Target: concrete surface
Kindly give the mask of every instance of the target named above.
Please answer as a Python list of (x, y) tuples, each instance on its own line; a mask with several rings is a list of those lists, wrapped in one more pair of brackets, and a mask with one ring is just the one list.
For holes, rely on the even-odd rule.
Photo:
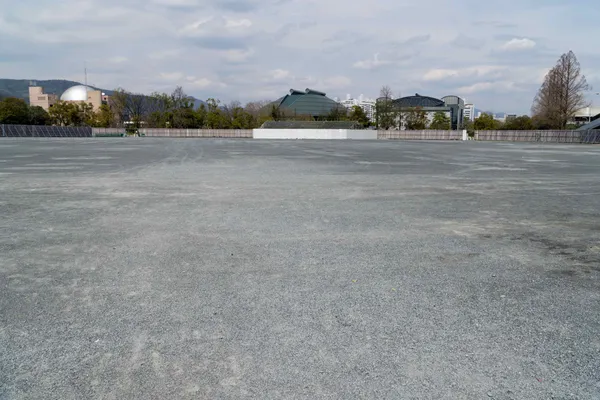
[(0, 140), (0, 399), (531, 399), (600, 399), (600, 147), (454, 142), (185, 140), (134, 138), (128, 139)]

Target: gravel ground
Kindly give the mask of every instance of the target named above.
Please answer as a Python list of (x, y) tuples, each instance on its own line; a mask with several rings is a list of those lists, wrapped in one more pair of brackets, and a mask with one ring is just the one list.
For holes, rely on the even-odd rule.
[(134, 139), (0, 140), (0, 399), (490, 399), (599, 399), (600, 391), (600, 148), (592, 146), (456, 142), (403, 142), (200, 140)]

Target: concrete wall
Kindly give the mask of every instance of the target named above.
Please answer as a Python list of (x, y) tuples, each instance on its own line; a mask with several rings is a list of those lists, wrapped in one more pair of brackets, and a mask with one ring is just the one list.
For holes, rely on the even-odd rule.
[(256, 139), (313, 139), (336, 140), (348, 139), (359, 140), (373, 140), (377, 139), (377, 132), (373, 130), (357, 130), (335, 129), (253, 129), (253, 137)]

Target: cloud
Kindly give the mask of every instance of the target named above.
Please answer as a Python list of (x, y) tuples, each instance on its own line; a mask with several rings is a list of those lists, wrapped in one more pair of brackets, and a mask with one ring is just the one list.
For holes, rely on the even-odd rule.
[(272, 81), (280, 81), (292, 78), (291, 72), (287, 70), (280, 69), (276, 69), (269, 72), (269, 77), (268, 79)]
[(108, 89), (121, 86), (136, 92), (150, 93), (182, 85), (190, 94), (200, 98), (219, 97), (223, 102), (258, 100), (263, 96), (280, 97), (292, 87), (321, 89), (333, 97), (353, 92), (376, 98), (382, 85), (390, 85), (397, 93), (417, 93), (439, 97), (462, 89), (479, 108), (527, 112), (543, 74), (563, 52), (572, 49), (580, 59), (583, 72), (592, 84), (600, 85), (593, 72), (600, 69), (600, 50), (588, 46), (580, 37), (595, 37), (596, 29), (589, 7), (574, 7), (567, 0), (535, 1), (505, 0), (502, 8), (511, 12), (501, 14), (493, 7), (475, 7), (465, 2), (457, 2), (451, 7), (437, 7), (442, 1), (414, 2), (391, 0), (351, 4), (344, 0), (64, 0), (59, 1), (29, 0), (11, 3), (0, 14), (0, 75), (8, 78), (47, 79), (82, 78), (83, 60), (88, 60), (89, 81)]
[(500, 49), (507, 51), (517, 51), (531, 49), (536, 46), (536, 42), (530, 39), (526, 38), (513, 38), (502, 45)]
[(184, 76), (185, 75), (181, 72), (163, 72), (159, 75), (161, 79), (168, 81), (177, 81), (181, 80)]
[(476, 93), (485, 92), (513, 92), (522, 90), (514, 82), (506, 81), (498, 81), (494, 82), (480, 82), (458, 88), (457, 92), (461, 95), (468, 95)]
[(189, 85), (195, 88), (204, 89), (210, 88), (213, 87), (219, 88), (223, 88), (227, 87), (227, 85), (221, 82), (211, 80), (207, 78), (201, 78), (197, 79), (194, 77), (188, 77), (188, 81)]
[(372, 59), (368, 59), (355, 62), (353, 65), (354, 68), (371, 70), (369, 69), (376, 69), (383, 66), (390, 64), (392, 62), (381, 60), (379, 58), (379, 53), (375, 53)]
[(326, 78), (323, 83), (326, 88), (331, 89), (347, 88), (347, 87), (351, 86), (352, 82), (353, 81), (349, 78), (345, 76), (335, 76), (327, 78)]
[(514, 23), (497, 21), (493, 20), (480, 20), (473, 22), (473, 25), (477, 27), (484, 26), (494, 28), (503, 29), (516, 28), (518, 25)]
[(497, 76), (501, 76), (504, 71), (506, 71), (506, 67), (490, 65), (488, 66), (476, 66), (459, 69), (432, 69), (427, 71), (422, 78), (425, 81), (438, 81), (459, 78), (467, 78), (471, 79), (493, 75)]
[(485, 41), (482, 39), (474, 36), (472, 37), (465, 35), (461, 33), (454, 39), (449, 43), (454, 47), (472, 50), (479, 50), (485, 45)]
[(125, 63), (129, 60), (127, 57), (121, 56), (114, 56), (116, 57), (111, 57), (106, 60), (110, 63), (117, 64)]
[(182, 49), (168, 49), (166, 50), (161, 50), (152, 52), (148, 54), (148, 58), (152, 59), (153, 60), (161, 60), (169, 58), (174, 58), (178, 56), (182, 53)]
[(401, 42), (399, 44), (406, 45), (421, 44), (430, 41), (432, 35), (428, 34), (425, 34), (421, 35), (413, 36)]
[(232, 49), (220, 52), (223, 59), (229, 62), (236, 63), (241, 63), (247, 60), (254, 54), (254, 50), (250, 48), (251, 49)]
[(227, 19), (225, 24), (225, 28), (247, 28), (252, 26), (252, 22), (248, 19), (232, 20), (234, 19)]

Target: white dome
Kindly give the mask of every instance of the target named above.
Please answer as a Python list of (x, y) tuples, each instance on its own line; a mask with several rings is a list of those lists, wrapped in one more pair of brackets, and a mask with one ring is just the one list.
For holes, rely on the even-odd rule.
[(88, 100), (87, 91), (92, 91), (95, 89), (82, 85), (77, 85), (68, 89), (61, 95), (60, 100), (63, 101), (81, 101), (85, 102)]

